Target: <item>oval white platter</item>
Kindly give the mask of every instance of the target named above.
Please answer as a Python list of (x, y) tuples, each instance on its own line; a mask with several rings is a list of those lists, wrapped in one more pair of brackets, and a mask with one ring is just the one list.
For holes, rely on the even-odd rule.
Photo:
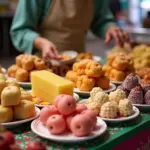
[[(80, 91), (78, 88), (74, 88), (74, 92), (80, 95), (85, 96), (90, 96), (90, 92), (88, 91), (89, 92), (85, 91)], [(116, 89), (116, 85), (113, 85), (115, 84), (110, 83), (110, 89), (106, 90), (103, 91), (107, 93), (114, 91)]]
[(70, 132), (69, 131), (63, 134), (59, 135), (53, 135), (48, 131), (47, 127), (42, 124), (39, 119), (34, 120), (31, 124), (31, 128), (34, 133), (43, 138), (54, 141), (58, 142), (67, 143), (80, 142), (88, 140), (93, 139), (100, 136), (105, 132), (106, 132), (107, 128), (107, 126), (105, 122), (101, 119), (98, 116), (97, 121), (97, 126), (95, 130), (93, 130), (92, 134), (88, 136), (82, 137), (77, 137)]
[[(78, 99), (80, 99), (78, 94), (74, 93), (74, 97), (77, 102), (80, 100)], [(48, 105), (35, 104), (36, 107), (42, 108)]]
[(6, 128), (12, 128), (18, 126), (22, 124), (33, 120), (39, 117), (40, 113), (40, 109), (36, 107), (35, 106), (36, 112), (35, 116), (27, 119), (15, 121), (10, 122), (6, 123), (2, 123), (0, 124)]

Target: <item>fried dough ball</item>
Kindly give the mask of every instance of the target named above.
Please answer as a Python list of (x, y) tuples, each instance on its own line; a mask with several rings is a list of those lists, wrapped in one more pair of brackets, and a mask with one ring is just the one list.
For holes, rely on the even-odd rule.
[(13, 65), (9, 67), (7, 72), (9, 77), (13, 77), (13, 79), (16, 75), (16, 73), (19, 68), (17, 65)]
[(74, 63), (72, 68), (74, 72), (77, 72), (79, 63), (77, 62), (75, 63)]
[(85, 74), (90, 77), (100, 77), (102, 74), (102, 66), (98, 63), (94, 61), (89, 62), (86, 66), (85, 73)]
[(119, 71), (115, 69), (113, 69), (110, 73), (109, 79), (112, 81), (123, 81), (125, 78), (125, 73), (121, 71)]
[(21, 100), (27, 100), (32, 101), (32, 96), (30, 92), (22, 90), (21, 93)]
[(66, 79), (67, 79), (73, 82), (73, 83), (76, 88), (76, 83), (78, 78), (77, 73), (73, 71), (68, 71), (66, 75)]
[(100, 87), (105, 90), (108, 89), (109, 89), (110, 79), (109, 81), (108, 77), (104, 76), (102, 77), (96, 78), (96, 86), (99, 87)]
[(19, 55), (16, 57), (16, 65), (20, 67), (22, 67), (22, 59), (26, 56), (23, 54)]
[(38, 58), (34, 58), (34, 65), (37, 70), (42, 70), (46, 69), (46, 67), (45, 62), (41, 59), (37, 57)]
[(83, 76), (78, 77), (77, 82), (77, 88), (81, 91), (91, 91), (93, 88), (95, 84), (95, 79), (89, 77), (85, 75), (81, 75)]
[(32, 56), (29, 55), (29, 56), (22, 59), (22, 68), (28, 71), (31, 71), (34, 67), (34, 62)]
[(17, 76), (15, 76), (17, 81), (20, 82), (27, 82), (29, 78), (29, 74), (27, 70), (21, 68), (17, 70), (16, 75)]

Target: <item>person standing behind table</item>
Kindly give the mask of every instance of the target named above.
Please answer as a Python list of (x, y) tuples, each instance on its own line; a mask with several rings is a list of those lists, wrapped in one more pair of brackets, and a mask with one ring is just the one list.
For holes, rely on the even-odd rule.
[(61, 57), (57, 51), (64, 50), (68, 50), (70, 49), (75, 50), (78, 52), (85, 50), (85, 39), (87, 31), (91, 29), (94, 34), (102, 38), (105, 38), (105, 42), (108, 43), (114, 38), (116, 40), (117, 44), (121, 46), (125, 42), (129, 42), (128, 34), (116, 26), (114, 20), (113, 16), (109, 10), (109, 0), (20, 0), (16, 12), (15, 17), (14, 17), (10, 32), (12, 41), (14, 45), (19, 51), (29, 53), (34, 53), (33, 49), (35, 49), (42, 53), (42, 56), (45, 60), (49, 58), (60, 59)]

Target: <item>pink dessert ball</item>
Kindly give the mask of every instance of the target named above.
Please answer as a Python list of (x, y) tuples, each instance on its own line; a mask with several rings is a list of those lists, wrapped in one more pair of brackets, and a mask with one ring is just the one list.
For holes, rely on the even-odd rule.
[(48, 118), (46, 125), (49, 130), (51, 133), (51, 134), (58, 135), (64, 133), (64, 132), (66, 128), (66, 124), (65, 120), (62, 115), (57, 115), (59, 114), (55, 115), (52, 115), (52, 116)]
[(76, 112), (79, 113), (84, 112), (82, 111), (87, 110), (87, 108), (84, 104), (77, 104), (76, 107)]
[(69, 95), (66, 95), (62, 97), (58, 104), (58, 110), (60, 113), (61, 114), (66, 116), (71, 114), (75, 112), (76, 108), (76, 101), (73, 97)]
[(54, 103), (55, 106), (58, 107), (58, 104), (61, 99), (66, 95), (64, 94), (60, 94), (62, 95), (59, 95), (55, 98)]
[(88, 109), (86, 110), (81, 113), (82, 115), (86, 115), (88, 118), (92, 120), (94, 128), (96, 127), (97, 121), (97, 116), (96, 112), (95, 112), (92, 110)]
[(40, 117), (39, 117), (41, 122), (45, 125), (46, 125), (46, 122), (49, 117), (55, 114), (59, 114), (58, 109), (53, 105), (49, 106), (47, 106), (42, 109), (40, 113)]
[(68, 129), (70, 130), (70, 125), (72, 120), (77, 114), (78, 113), (74, 113), (69, 116), (67, 116), (66, 121)]
[(74, 117), (73, 118), (71, 121), (71, 122), (70, 126), (71, 130), (75, 136), (81, 137), (90, 135), (93, 129), (93, 124), (91, 119), (90, 119), (85, 115), (77, 114), (79, 115), (77, 115)]

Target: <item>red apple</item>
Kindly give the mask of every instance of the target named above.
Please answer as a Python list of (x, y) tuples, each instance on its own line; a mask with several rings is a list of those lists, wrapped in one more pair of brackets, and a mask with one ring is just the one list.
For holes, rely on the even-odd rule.
[(87, 109), (87, 107), (83, 104), (77, 104), (76, 107), (76, 112), (79, 113), (80, 113)]
[(9, 145), (7, 141), (8, 140), (5, 140), (1, 135), (0, 137), (0, 150), (9, 150)]
[(76, 113), (74, 113), (69, 116), (67, 116), (66, 121), (68, 129), (70, 130), (70, 125), (73, 118), (74, 117), (78, 114)]
[(64, 94), (60, 94), (62, 95), (59, 95), (55, 98), (54, 103), (55, 106), (58, 107), (58, 104), (61, 99), (66, 95)]
[(46, 146), (42, 143), (39, 141), (34, 141), (30, 142), (27, 146), (26, 150), (46, 150)]
[(76, 101), (72, 96), (68, 95), (64, 95), (61, 99), (58, 104), (58, 112), (59, 110), (60, 114), (65, 115), (65, 116), (70, 115), (76, 111)]
[(59, 114), (58, 109), (53, 105), (49, 106), (47, 106), (42, 109), (40, 113), (40, 117), (39, 117), (41, 122), (45, 125), (46, 125), (46, 122), (49, 117), (55, 114)]
[(15, 138), (13, 133), (9, 131), (7, 131), (2, 134), (3, 138), (7, 141), (9, 145), (11, 145), (15, 143)]
[(49, 117), (47, 121), (46, 125), (51, 133), (53, 134), (57, 134), (55, 135), (60, 134), (61, 134), (65, 131), (66, 127), (66, 123), (65, 120), (62, 115), (54, 115), (50, 117)]

